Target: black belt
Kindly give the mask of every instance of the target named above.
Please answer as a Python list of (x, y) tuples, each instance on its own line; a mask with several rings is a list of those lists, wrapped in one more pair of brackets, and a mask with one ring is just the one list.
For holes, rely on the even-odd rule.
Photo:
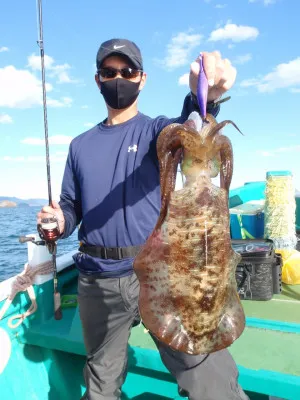
[(78, 250), (93, 257), (104, 259), (111, 259), (120, 260), (126, 258), (132, 258), (136, 256), (139, 252), (142, 246), (115, 247), (110, 248), (106, 247), (98, 246), (90, 246), (82, 243)]

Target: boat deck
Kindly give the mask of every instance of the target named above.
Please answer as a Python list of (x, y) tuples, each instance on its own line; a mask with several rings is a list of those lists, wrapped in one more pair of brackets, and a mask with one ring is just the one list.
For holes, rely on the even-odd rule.
[(244, 310), (250, 324), (251, 319), (258, 319), (264, 321), (257, 321), (257, 324), (262, 323), (267, 323), (274, 324), (275, 320), (282, 330), (292, 328), (294, 323), (295, 332), (300, 332), (300, 285), (296, 285), (292, 286), (283, 284), (282, 293), (274, 295), (270, 301), (242, 301)]
[[(247, 319), (247, 326), (241, 336), (229, 349), (238, 366), (240, 374), (240, 383), (246, 391), (295, 400), (300, 398), (300, 315), (299, 310), (300, 290), (299, 286), (285, 286), (281, 295), (276, 295), (272, 301), (243, 301)], [(124, 388), (125, 398), (136, 399), (174, 399), (177, 392), (177, 387), (162, 363), (153, 341), (142, 325), (132, 329), (130, 340), (130, 372)], [(59, 322), (52, 318), (41, 324), (32, 325), (20, 338), (22, 342), (47, 348), (84, 356), (85, 354), (78, 308), (71, 308), (63, 310), (63, 319)], [(139, 382), (144, 382), (135, 387), (138, 394), (132, 394), (132, 387), (128, 386), (137, 373), (139, 377)], [(147, 397), (139, 397), (147, 385), (152, 389), (152, 395)], [(160, 396), (167, 392), (171, 397), (153, 397), (154, 394)], [(259, 397), (253, 393), (251, 399), (263, 399), (268, 397)], [(159, 384), (164, 387), (163, 391), (159, 388)]]

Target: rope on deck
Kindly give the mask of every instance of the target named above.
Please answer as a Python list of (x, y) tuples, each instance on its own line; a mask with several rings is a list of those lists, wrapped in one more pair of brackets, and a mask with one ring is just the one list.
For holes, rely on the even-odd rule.
[[(16, 328), (30, 315), (37, 311), (37, 305), (35, 292), (33, 286), (33, 282), (36, 275), (45, 275), (49, 274), (53, 272), (53, 264), (51, 260), (46, 262), (42, 263), (35, 266), (31, 266), (30, 264), (26, 263), (22, 272), (18, 274), (12, 284), (11, 291), (4, 304), (0, 311), (0, 320), (2, 319), (17, 294), (22, 291), (27, 291), (30, 299), (31, 300), (31, 304), (28, 310), (22, 314), (18, 314), (9, 318), (8, 323), (9, 328)], [(13, 323), (14, 320), (18, 320), (17, 322)]]

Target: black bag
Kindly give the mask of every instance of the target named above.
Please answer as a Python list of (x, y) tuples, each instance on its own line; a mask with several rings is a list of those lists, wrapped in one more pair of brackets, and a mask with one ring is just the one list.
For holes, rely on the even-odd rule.
[(267, 239), (249, 239), (245, 240), (231, 240), (233, 250), (242, 255), (242, 261), (237, 265), (236, 274), (237, 288), (240, 299), (259, 300), (270, 300), (273, 296), (273, 294), (277, 294), (281, 292), (281, 278), (282, 260), (281, 255), (275, 253), (273, 242)]

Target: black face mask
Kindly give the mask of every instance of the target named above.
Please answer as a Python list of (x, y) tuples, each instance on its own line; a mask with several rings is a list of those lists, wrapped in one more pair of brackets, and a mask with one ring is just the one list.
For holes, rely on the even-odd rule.
[(134, 103), (137, 98), (139, 94), (139, 88), (140, 82), (134, 82), (121, 78), (101, 82), (101, 92), (103, 96), (105, 101), (111, 108), (116, 109), (123, 109), (128, 107)]

